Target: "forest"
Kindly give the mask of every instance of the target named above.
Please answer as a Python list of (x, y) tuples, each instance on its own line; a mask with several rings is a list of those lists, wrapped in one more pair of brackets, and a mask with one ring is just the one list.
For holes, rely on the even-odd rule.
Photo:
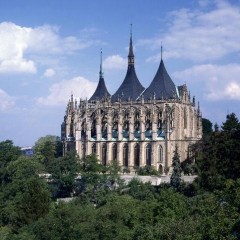
[[(213, 127), (209, 120), (203, 118), (203, 136), (202, 140), (191, 146), (191, 153), (185, 161), (180, 163), (178, 149), (175, 149), (172, 166), (173, 170), (170, 183), (153, 186), (148, 183), (143, 183), (134, 178), (127, 184), (120, 179), (121, 169), (116, 161), (112, 161), (109, 166), (102, 166), (95, 155), (90, 155), (80, 160), (75, 152), (71, 152), (62, 157), (62, 144), (59, 138), (54, 136), (41, 137), (35, 144), (34, 148), (35, 154), (31, 157), (24, 157), (19, 147), (14, 145), (11, 140), (0, 141), (0, 240), (67, 240), (94, 239), (111, 240), (115, 239), (152, 240), (158, 239), (169, 240), (209, 240), (224, 239), (229, 240), (240, 239), (240, 123), (235, 113), (226, 115), (226, 121), (219, 127), (216, 123)], [(197, 176), (193, 183), (183, 183), (180, 177), (184, 174), (196, 174)], [(160, 174), (152, 169), (143, 168), (138, 171), (151, 174)], [(73, 198), (70, 202), (59, 201), (59, 198), (69, 198)]]

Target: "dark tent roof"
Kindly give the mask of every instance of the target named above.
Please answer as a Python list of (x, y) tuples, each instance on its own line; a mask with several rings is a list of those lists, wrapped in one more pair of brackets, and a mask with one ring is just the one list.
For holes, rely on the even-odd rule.
[(105, 82), (103, 77), (101, 77), (100, 76), (98, 85), (94, 93), (90, 99), (89, 100), (89, 101), (93, 101), (100, 100), (105, 97), (107, 96), (108, 98), (110, 95), (106, 87)]
[(163, 99), (161, 98), (168, 99), (172, 99), (177, 97), (177, 93), (175, 85), (172, 80), (168, 74), (166, 70), (162, 58), (160, 64), (160, 65), (156, 74), (153, 80), (150, 85), (145, 91), (143, 94), (145, 100), (146, 99), (151, 99), (155, 96), (156, 99)]
[(139, 81), (136, 74), (135, 70), (134, 65), (129, 65), (128, 68), (126, 76), (123, 82), (119, 88), (116, 92), (112, 97), (112, 101), (118, 101), (118, 99), (121, 99), (121, 101), (128, 101), (129, 99), (136, 100), (142, 92), (143, 92), (144, 88)]
[(110, 95), (106, 87), (103, 75), (102, 66), (102, 51), (101, 49), (100, 58), (100, 65), (99, 78), (99, 82), (97, 87), (93, 95), (92, 96), (89, 100), (89, 101), (93, 101), (100, 100), (105, 97), (109, 97)]
[(136, 100), (140, 95), (143, 92), (144, 88), (139, 81), (136, 74), (134, 64), (134, 57), (132, 41), (132, 36), (131, 34), (129, 47), (128, 62), (128, 67), (127, 72), (125, 78), (123, 82), (114, 95), (112, 95), (111, 99), (114, 103), (114, 101), (118, 101), (118, 99), (121, 99), (121, 101), (127, 101), (130, 99), (132, 100)]

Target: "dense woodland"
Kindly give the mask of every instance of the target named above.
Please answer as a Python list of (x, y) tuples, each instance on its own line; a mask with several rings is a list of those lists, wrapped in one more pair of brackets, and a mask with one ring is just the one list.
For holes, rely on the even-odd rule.
[[(35, 145), (35, 154), (32, 158), (23, 156), (19, 147), (15, 146), (11, 140), (0, 142), (0, 240), (7, 240), (36, 240), (41, 239), (45, 240), (106, 239), (134, 239), (153, 240), (157, 239), (170, 240), (191, 240), (240, 239), (240, 122), (234, 113), (228, 115), (221, 127), (215, 125), (213, 131), (211, 121), (203, 119), (204, 134), (203, 139), (192, 147), (188, 159), (180, 164), (178, 152), (176, 147), (173, 159), (173, 170), (170, 184), (163, 184), (156, 186), (142, 183), (134, 179), (127, 185), (122, 182), (119, 176), (121, 170), (117, 162), (112, 162), (110, 166), (102, 166), (95, 155), (88, 156), (84, 159), (79, 159), (74, 151), (62, 157), (61, 142), (57, 137), (51, 136), (40, 138)], [(191, 184), (182, 183), (180, 176), (184, 174), (198, 174), (197, 179)], [(139, 173), (159, 174), (153, 169), (146, 168), (139, 169)], [(57, 201), (58, 197), (73, 197), (72, 201), (67, 203)]]

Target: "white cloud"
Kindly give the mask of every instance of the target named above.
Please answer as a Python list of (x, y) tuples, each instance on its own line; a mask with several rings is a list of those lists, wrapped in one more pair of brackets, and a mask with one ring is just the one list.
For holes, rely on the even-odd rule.
[(69, 80), (64, 80), (58, 83), (52, 85), (49, 89), (50, 93), (47, 97), (41, 97), (36, 100), (37, 104), (41, 105), (50, 106), (65, 105), (70, 97), (71, 91), (73, 94), (75, 99), (76, 98), (80, 98), (84, 99), (86, 98), (90, 98), (96, 89), (97, 83), (89, 81), (83, 77), (79, 76)]
[(33, 28), (29, 27), (23, 27), (15, 24), (11, 22), (2, 22), (0, 25), (0, 73), (36, 73), (37, 69), (36, 64), (33, 55), (38, 55), (61, 54), (65, 55), (73, 52), (79, 50), (86, 48), (95, 43), (89, 39), (80, 39), (76, 37), (72, 36), (68, 36), (64, 38), (59, 35), (59, 28), (47, 25)]
[(127, 64), (127, 63), (126, 59), (123, 58), (119, 55), (111, 55), (113, 56), (108, 56), (103, 62), (103, 67), (106, 69), (125, 69)]
[(14, 106), (15, 102), (14, 104), (14, 99), (7, 94), (4, 90), (0, 89), (0, 108), (1, 112), (3, 110), (9, 109), (9, 108)]
[(55, 75), (55, 70), (51, 68), (50, 68), (46, 69), (46, 71), (44, 72), (44, 76), (48, 78), (49, 78)]
[[(169, 16), (170, 25), (167, 31), (160, 37), (156, 37), (149, 39), (143, 39), (138, 42), (137, 45), (145, 45), (155, 50), (160, 48), (162, 41), (164, 48), (164, 58), (174, 58), (189, 59), (200, 62), (219, 59), (230, 53), (238, 53), (240, 46), (240, 9), (239, 5), (232, 5), (224, 1), (217, 1), (213, 8), (201, 8), (197, 10), (182, 9), (172, 12)], [(159, 61), (160, 57), (160, 53), (158, 55), (149, 57), (146, 61)], [(204, 5), (202, 0), (199, 5)]]
[(204, 65), (200, 65), (187, 69), (183, 71), (175, 72), (173, 75), (174, 78), (189, 83), (194, 87), (198, 87), (204, 95), (208, 100), (240, 100), (240, 64), (235, 64), (221, 65), (223, 66), (217, 65), (208, 64)]

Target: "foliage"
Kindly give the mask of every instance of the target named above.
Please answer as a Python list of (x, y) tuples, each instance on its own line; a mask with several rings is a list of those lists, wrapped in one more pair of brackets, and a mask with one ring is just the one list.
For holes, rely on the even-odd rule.
[(143, 166), (145, 167), (139, 167), (137, 170), (137, 174), (140, 175), (144, 175), (142, 176), (147, 175), (145, 176), (150, 175), (160, 175), (160, 174), (154, 167), (147, 165)]
[(21, 156), (15, 160), (11, 161), (5, 169), (7, 177), (7, 181), (1, 184), (1, 188), (0, 203), (1, 207), (0, 220), (4, 226), (5, 225), (9, 226), (12, 231), (18, 231), (22, 227), (37, 220), (39, 218), (44, 216), (48, 213), (50, 205), (50, 195), (49, 190), (47, 184), (45, 180), (39, 178), (38, 174), (42, 171), (43, 167), (36, 159)]
[(219, 189), (223, 186), (225, 179), (236, 179), (240, 177), (240, 124), (235, 114), (228, 115), (225, 124), (223, 122), (222, 131), (212, 133), (210, 137), (204, 140), (201, 144), (200, 150), (198, 154), (197, 163), (198, 171), (198, 181), (201, 187), (210, 190)]
[[(240, 164), (239, 160), (240, 142), (240, 128), (238, 118), (233, 114), (229, 114), (221, 130), (211, 133), (199, 143), (192, 146), (192, 152), (188, 159), (190, 164), (196, 163), (199, 179), (192, 184), (180, 183), (180, 165), (178, 151), (176, 147), (173, 158), (171, 184), (162, 184), (158, 186), (153, 186), (149, 183), (142, 183), (135, 178), (127, 184), (121, 185), (119, 174), (120, 170), (118, 162), (114, 161), (108, 166), (102, 166), (100, 162), (95, 155), (88, 156), (84, 159), (79, 160), (76, 153), (72, 152), (63, 157), (57, 157), (53, 154), (52, 147), (43, 146), (45, 157), (51, 159), (44, 167), (39, 160), (39, 155), (29, 158), (20, 156), (19, 148), (14, 146), (11, 141), (0, 142), (1, 179), (0, 186), (0, 239), (7, 240), (45, 240), (52, 239), (61, 240), (98, 239), (102, 240), (115, 239), (152, 240), (156, 239), (179, 240), (207, 240), (223, 239), (234, 240), (240, 238)], [(56, 183), (56, 189), (59, 196), (68, 196), (74, 192), (75, 198), (69, 203), (51, 201), (50, 194), (46, 180), (39, 177), (42, 172), (47, 169), (52, 176), (51, 183)], [(152, 174), (150, 168), (142, 168), (143, 173)]]
[(178, 149), (177, 144), (174, 152), (174, 155), (172, 161), (172, 174), (170, 180), (170, 185), (176, 189), (179, 189), (181, 182), (181, 170), (180, 157), (178, 151)]
[(213, 126), (212, 122), (208, 119), (204, 118), (202, 118), (202, 124), (203, 136), (206, 136), (212, 133), (213, 132), (212, 128)]
[[(53, 190), (53, 195), (56, 197), (68, 197), (75, 192), (74, 191), (74, 190), (76, 186), (76, 178), (80, 170), (80, 165), (79, 161), (80, 161), (76, 153), (77, 152), (69, 152), (63, 157), (56, 158), (52, 160), (48, 167), (49, 171), (47, 172), (51, 174), (52, 185), (57, 187)], [(54, 190), (56, 191), (55, 193)]]
[(48, 165), (55, 159), (53, 158), (61, 157), (62, 155), (62, 150), (63, 148), (62, 143), (59, 137), (52, 135), (47, 135), (44, 137), (42, 137), (37, 140), (34, 146), (34, 153), (35, 155), (39, 160), (41, 162), (48, 168)]
[(0, 184), (3, 184), (6, 180), (7, 182), (7, 168), (10, 163), (14, 161), (20, 156), (21, 156), (21, 151), (19, 147), (14, 146), (12, 141), (10, 140), (5, 140), (7, 141), (0, 142)]

